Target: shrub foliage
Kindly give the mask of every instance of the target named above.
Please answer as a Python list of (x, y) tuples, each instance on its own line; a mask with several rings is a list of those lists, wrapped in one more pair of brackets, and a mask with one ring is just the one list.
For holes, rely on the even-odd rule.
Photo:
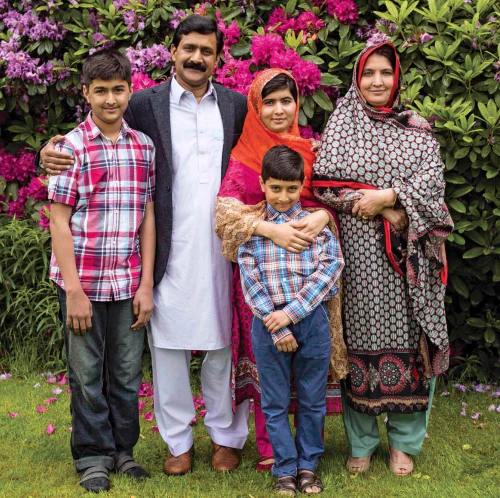
[[(195, 2), (156, 0), (72, 0), (66, 1), (0, 0), (0, 131), (4, 146), (0, 162), (0, 193), (5, 212), (39, 219), (43, 204), (33, 193), (32, 172), (21, 166), (19, 178), (11, 171), (21, 148), (35, 152), (46, 139), (71, 128), (86, 112), (80, 94), (80, 73), (82, 60), (95, 50), (112, 45), (126, 50), (133, 64), (135, 88), (147, 87), (170, 76), (171, 65), (168, 51), (175, 26), (188, 13), (196, 12), (216, 18), (225, 35), (226, 45), (215, 80), (245, 94), (255, 72), (273, 65), (290, 69), (299, 82), (301, 94), (300, 122), (305, 137), (321, 131), (338, 98), (348, 89), (354, 59), (365, 44), (391, 38), (400, 53), (404, 71), (404, 102), (431, 122), (441, 144), (448, 185), (446, 198), (457, 227), (449, 240), (450, 283), (447, 296), (448, 316), (455, 357), (454, 371), (481, 378), (500, 377), (500, 10), (497, 0), (360, 1), (348, 0), (294, 0), (269, 2), (256, 0)], [(46, 283), (48, 239), (40, 227), (28, 221), (2, 221), (0, 241), (0, 338), (3, 354), (12, 354), (14, 341), (38, 336), (41, 362), (57, 356), (61, 335), (55, 319), (54, 293)]]

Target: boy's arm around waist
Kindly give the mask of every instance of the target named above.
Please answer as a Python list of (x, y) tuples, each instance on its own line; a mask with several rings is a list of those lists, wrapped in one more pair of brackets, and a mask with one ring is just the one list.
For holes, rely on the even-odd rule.
[(325, 228), (317, 237), (317, 248), (319, 252), (319, 262), (315, 271), (304, 280), (304, 285), (293, 301), (286, 306), (283, 310), (289, 317), (293, 323), (297, 323), (311, 313), (322, 302), (334, 296), (338, 290), (338, 286), (336, 283), (339, 278), (344, 265), (344, 261), (342, 255), (339, 242), (329, 229)]

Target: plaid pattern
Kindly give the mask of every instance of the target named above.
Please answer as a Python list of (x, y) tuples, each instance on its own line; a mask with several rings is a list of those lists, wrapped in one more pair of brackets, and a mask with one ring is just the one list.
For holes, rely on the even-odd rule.
[[(56, 148), (75, 157), (75, 161), (71, 169), (51, 178), (49, 182), (49, 199), (54, 202), (70, 205), (73, 209), (70, 224), (74, 244), (76, 265), (82, 287), (90, 300), (97, 301), (123, 300), (132, 297), (138, 289), (141, 275), (141, 262), (139, 242), (139, 228), (144, 216), (146, 203), (153, 201), (155, 184), (155, 151), (153, 143), (148, 136), (131, 128), (124, 122), (115, 144), (101, 133), (89, 114), (86, 120), (68, 134)], [(50, 278), (64, 289), (63, 279), (53, 253), (52, 255)]]
[[(269, 239), (258, 236), (253, 236), (239, 248), (238, 261), (240, 268), (242, 285), (246, 301), (255, 316), (262, 320), (279, 306), (284, 305), (283, 310), (294, 324), (298, 322), (311, 313), (320, 303), (333, 297), (338, 291), (337, 281), (344, 265), (339, 243), (328, 228), (324, 228), (309, 248), (298, 254), (292, 253), (275, 244)], [(278, 224), (299, 220), (310, 214), (302, 210), (300, 201), (284, 213), (280, 213), (267, 203), (267, 221)], [(274, 344), (291, 333), (287, 326), (273, 334)]]

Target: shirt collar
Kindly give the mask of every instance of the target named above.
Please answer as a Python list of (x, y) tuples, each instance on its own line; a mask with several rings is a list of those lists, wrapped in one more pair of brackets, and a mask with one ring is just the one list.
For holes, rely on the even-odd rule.
[[(179, 106), (181, 98), (185, 94), (190, 94), (190, 92), (182, 87), (178, 82), (175, 76), (172, 79), (170, 94), (170, 101)], [(208, 96), (213, 95), (217, 103), (217, 93), (214, 86), (210, 80), (208, 80), (208, 84), (207, 91), (203, 98), (205, 98)]]
[[(105, 136), (100, 129), (93, 120), (92, 116), (92, 112), (90, 112), (84, 122), (84, 127), (86, 131), (88, 139), (91, 140), (97, 139), (96, 138), (101, 135), (105, 138)], [(123, 118), (122, 120), (122, 124), (120, 132), (120, 135), (124, 137), (133, 130), (129, 126)]]
[(298, 202), (285, 212), (279, 212), (268, 203), (267, 204), (267, 210), (268, 220), (273, 220), (277, 219), (281, 214), (285, 219), (289, 220), (297, 216), (297, 215), (302, 209), (300, 200)]

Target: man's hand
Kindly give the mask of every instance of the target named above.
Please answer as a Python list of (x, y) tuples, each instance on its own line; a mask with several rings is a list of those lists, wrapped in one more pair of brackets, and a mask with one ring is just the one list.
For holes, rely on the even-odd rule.
[(382, 216), (389, 221), (390, 224), (398, 231), (404, 230), (408, 227), (409, 221), (408, 216), (405, 210), (401, 208), (397, 209), (385, 208), (381, 213)]
[(297, 350), (298, 346), (298, 345), (293, 335), (294, 334), (290, 334), (279, 340), (276, 344), (277, 349), (281, 352), (293, 352)]
[(280, 329), (289, 325), (292, 323), (289, 317), (283, 310), (273, 312), (265, 317), (263, 321), (265, 326), (271, 334), (276, 333)]
[(312, 237), (302, 232), (301, 230), (307, 228), (307, 223), (302, 220), (296, 222), (288, 223), (277, 225), (273, 225), (272, 229), (271, 240), (277, 245), (293, 253), (299, 253), (308, 248), (313, 241)]
[(91, 329), (92, 306), (89, 299), (81, 288), (74, 291), (68, 290), (66, 293), (66, 304), (67, 310), (66, 327), (77, 335), (85, 335), (87, 331)]
[(149, 320), (152, 314), (153, 310), (153, 292), (152, 287), (144, 286), (140, 285), (134, 297), (133, 304), (133, 308), (134, 314), (137, 318), (137, 320), (131, 327), (132, 330), (138, 330), (143, 327)]
[(55, 144), (65, 139), (63, 135), (57, 135), (49, 140), (47, 144), (40, 152), (40, 158), (44, 169), (51, 175), (58, 175), (63, 171), (68, 170), (74, 162), (73, 156), (69, 154), (60, 152), (55, 150)]

